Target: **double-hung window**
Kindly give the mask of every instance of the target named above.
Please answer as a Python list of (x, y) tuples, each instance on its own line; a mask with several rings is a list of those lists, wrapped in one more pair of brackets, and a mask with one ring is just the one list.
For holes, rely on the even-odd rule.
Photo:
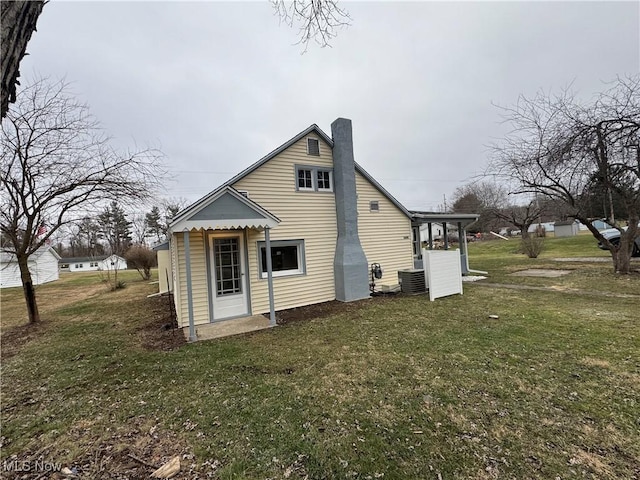
[(333, 171), (329, 168), (301, 165), (296, 165), (295, 169), (296, 181), (296, 190), (308, 192), (314, 191), (319, 192), (333, 192)]
[[(271, 241), (271, 254), (272, 272), (274, 277), (293, 275), (300, 275), (306, 273), (304, 246), (304, 240), (284, 240), (280, 241)], [(265, 242), (260, 241), (258, 243), (260, 274), (260, 278), (267, 278), (267, 255)]]

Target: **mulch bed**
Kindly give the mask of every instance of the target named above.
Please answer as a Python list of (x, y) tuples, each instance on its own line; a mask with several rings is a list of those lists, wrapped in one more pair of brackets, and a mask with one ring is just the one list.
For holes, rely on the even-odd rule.
[(175, 324), (172, 315), (169, 302), (171, 301), (169, 296), (160, 296), (147, 299), (150, 305), (150, 319), (138, 328), (137, 333), (140, 339), (140, 343), (146, 350), (165, 351), (170, 351), (179, 348), (187, 343), (184, 334), (181, 329), (175, 328)]
[(390, 301), (401, 294), (395, 295), (375, 296), (367, 299), (345, 303), (336, 300), (315, 304), (300, 307), (277, 311), (276, 316), (277, 324), (282, 325), (315, 319), (328, 317), (333, 315), (346, 314), (356, 311), (368, 304), (367, 302), (385, 302)]

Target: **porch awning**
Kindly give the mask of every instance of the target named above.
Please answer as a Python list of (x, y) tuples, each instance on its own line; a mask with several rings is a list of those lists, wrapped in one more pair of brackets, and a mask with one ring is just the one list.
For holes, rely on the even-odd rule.
[(170, 226), (170, 230), (174, 233), (182, 231), (199, 230), (219, 230), (242, 229), (247, 228), (260, 230), (277, 226), (280, 220), (257, 203), (246, 197), (230, 186), (224, 186), (187, 208), (176, 217)]
[(463, 228), (475, 222), (479, 218), (479, 214), (449, 213), (436, 213), (416, 211), (410, 211), (413, 226), (428, 223), (449, 223), (456, 224), (460, 223)]

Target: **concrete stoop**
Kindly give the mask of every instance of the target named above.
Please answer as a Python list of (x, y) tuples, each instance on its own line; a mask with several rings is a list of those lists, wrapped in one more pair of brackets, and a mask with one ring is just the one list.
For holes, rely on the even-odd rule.
[[(273, 326), (269, 324), (269, 319), (260, 314), (251, 316), (238, 318), (202, 325), (195, 326), (197, 341), (226, 337), (236, 335), (272, 328)], [(188, 341), (189, 335), (189, 327), (184, 327), (183, 331)]]

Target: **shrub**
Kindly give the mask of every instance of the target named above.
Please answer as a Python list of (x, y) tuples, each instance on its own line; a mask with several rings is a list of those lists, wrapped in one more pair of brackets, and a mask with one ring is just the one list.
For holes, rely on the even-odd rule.
[(128, 249), (125, 255), (127, 262), (137, 270), (144, 280), (149, 280), (151, 277), (151, 268), (155, 267), (157, 261), (156, 254), (154, 251), (143, 245), (134, 245)]
[(521, 243), (522, 247), (522, 251), (530, 258), (537, 258), (542, 251), (544, 246), (544, 237), (539, 237), (535, 235), (530, 235), (526, 237), (523, 237)]

